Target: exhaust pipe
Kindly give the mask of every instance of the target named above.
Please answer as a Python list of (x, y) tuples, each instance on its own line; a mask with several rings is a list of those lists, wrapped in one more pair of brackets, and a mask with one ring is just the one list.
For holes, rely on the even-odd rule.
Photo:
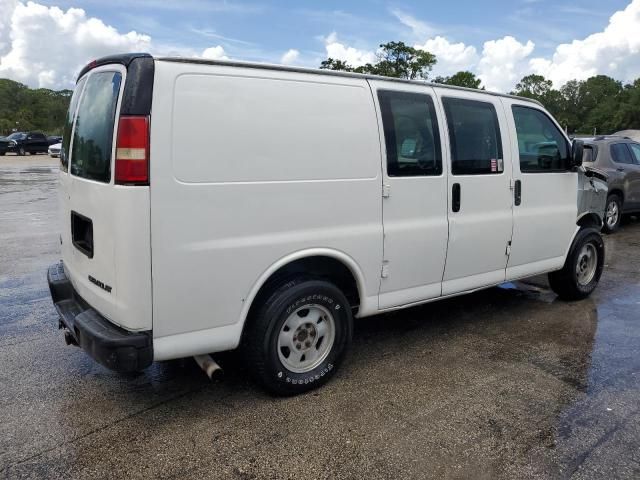
[(218, 371), (222, 372), (222, 369), (213, 358), (209, 355), (198, 355), (193, 357), (196, 362), (200, 367), (207, 375), (211, 380), (214, 374), (214, 373)]

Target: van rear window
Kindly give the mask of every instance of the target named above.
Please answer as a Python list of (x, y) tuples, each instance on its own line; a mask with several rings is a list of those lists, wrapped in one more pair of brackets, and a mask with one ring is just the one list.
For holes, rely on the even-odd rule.
[(72, 130), (77, 106), (87, 77), (83, 77), (77, 84), (72, 96), (68, 110), (66, 115), (63, 133), (63, 137), (60, 155), (61, 169), (66, 172), (68, 169), (69, 147), (70, 148)]
[(98, 72), (91, 74), (86, 83), (77, 114), (71, 154), (71, 173), (76, 176), (92, 180), (109, 183), (111, 175), (111, 162), (114, 127), (117, 103), (121, 82), (121, 74), (117, 72)]

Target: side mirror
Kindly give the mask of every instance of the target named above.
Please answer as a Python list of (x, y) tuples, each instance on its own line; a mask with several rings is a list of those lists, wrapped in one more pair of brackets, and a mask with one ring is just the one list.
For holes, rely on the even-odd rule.
[(576, 168), (581, 166), (583, 162), (584, 145), (583, 141), (578, 139), (574, 139), (572, 143), (570, 163), (570, 168)]

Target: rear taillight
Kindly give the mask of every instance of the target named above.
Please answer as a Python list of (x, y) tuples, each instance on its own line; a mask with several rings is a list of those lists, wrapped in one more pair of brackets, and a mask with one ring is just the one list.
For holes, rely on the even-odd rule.
[(115, 184), (138, 185), (149, 185), (149, 116), (121, 116), (119, 120), (116, 148), (115, 173)]

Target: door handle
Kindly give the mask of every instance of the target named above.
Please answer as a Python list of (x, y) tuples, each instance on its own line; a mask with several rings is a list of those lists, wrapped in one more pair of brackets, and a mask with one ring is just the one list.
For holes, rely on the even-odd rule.
[(617, 168), (617, 171), (620, 172), (625, 172), (625, 169), (623, 168)]
[(521, 204), (521, 180), (517, 180), (515, 181), (514, 190), (514, 202), (517, 207)]
[(461, 201), (461, 187), (459, 183), (454, 183), (452, 187), (452, 211), (454, 212), (458, 212), (460, 211)]

